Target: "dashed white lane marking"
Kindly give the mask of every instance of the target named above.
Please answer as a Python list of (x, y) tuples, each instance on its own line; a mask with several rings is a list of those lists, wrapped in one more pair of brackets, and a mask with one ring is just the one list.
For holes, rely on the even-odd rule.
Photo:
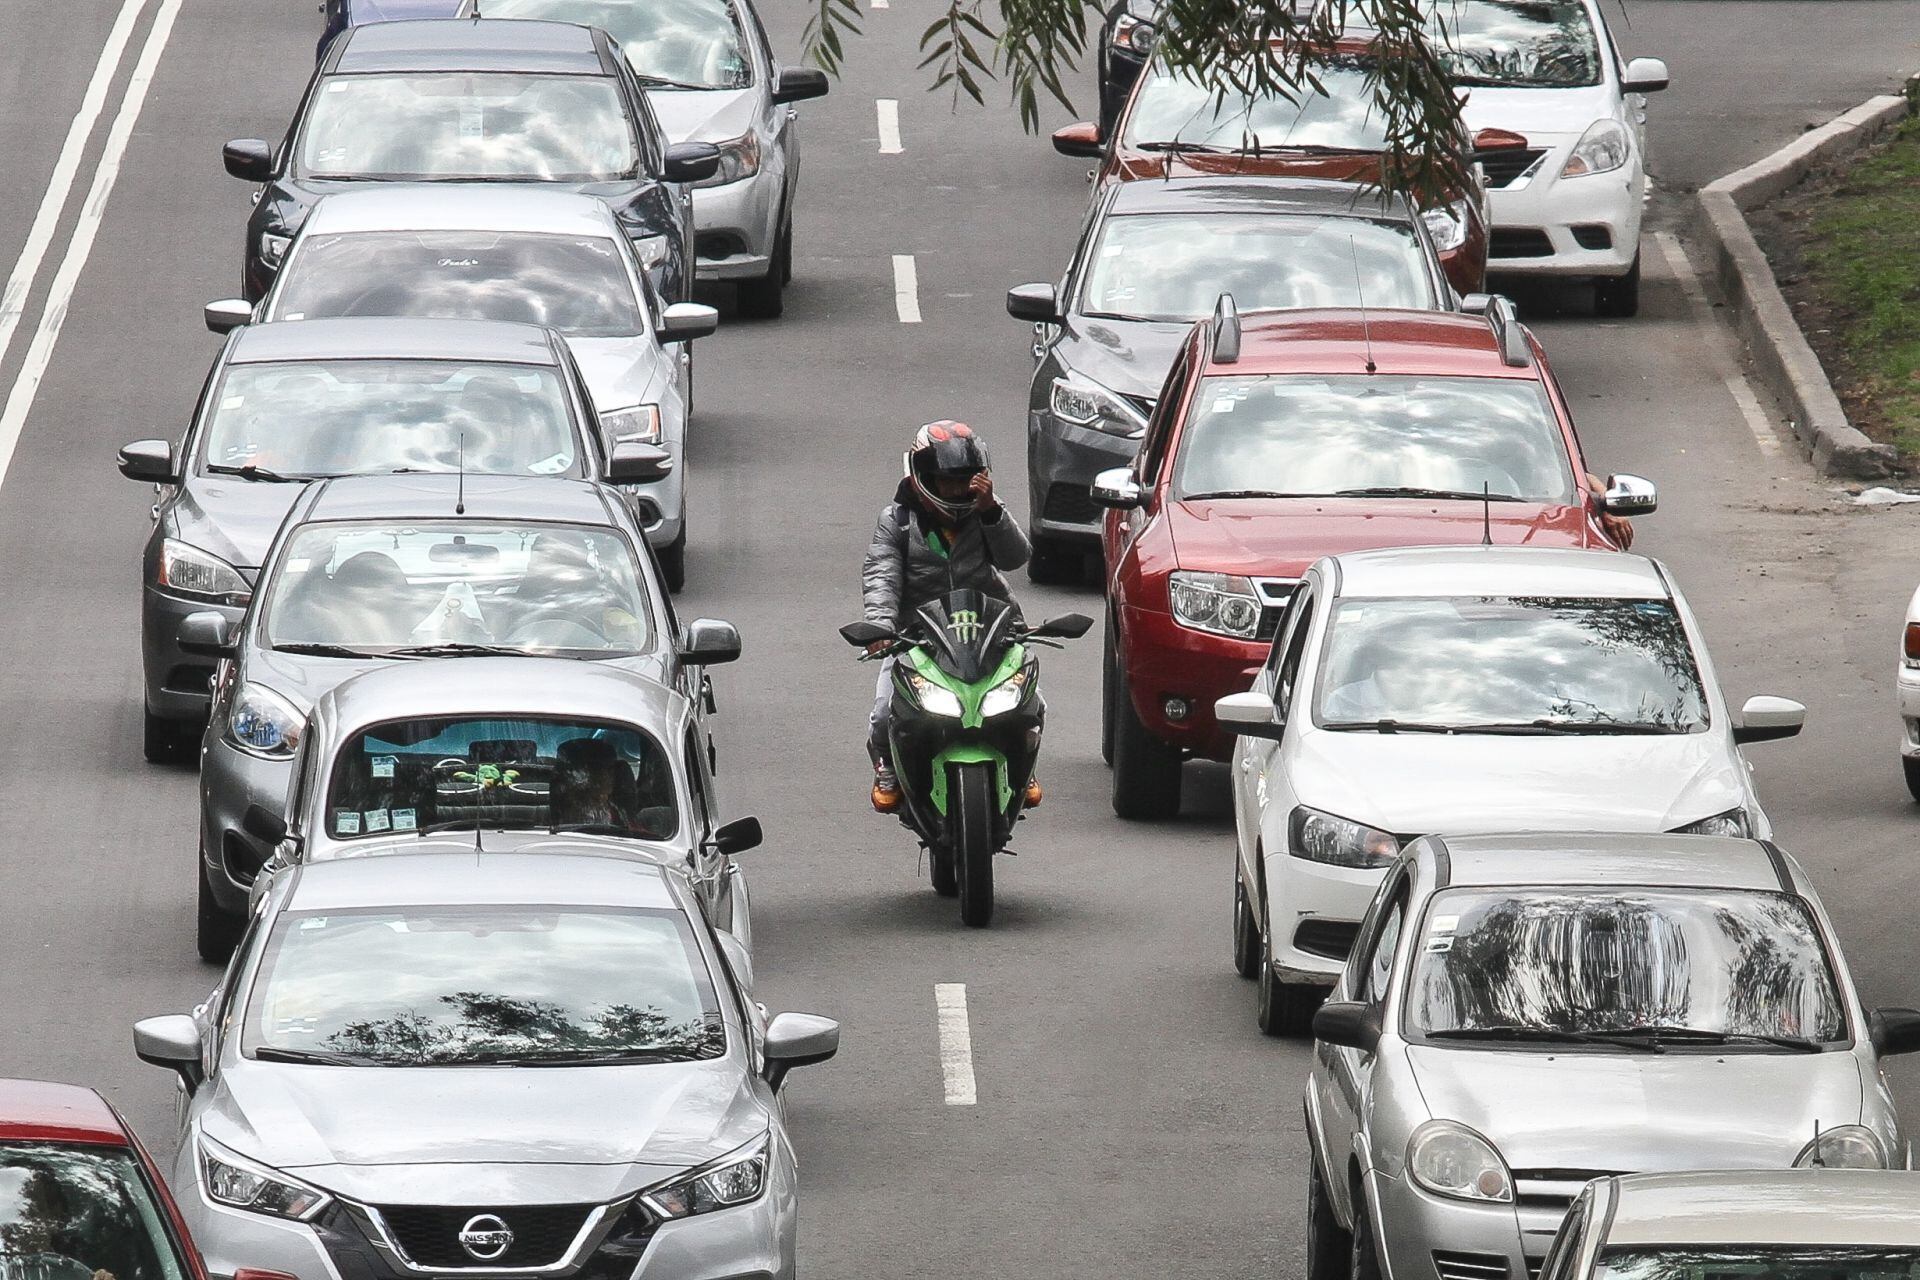
[(921, 323), (921, 316), (919, 304), (916, 263), (913, 255), (892, 255), (896, 309), (900, 323)]
[[(1737, 369), (1723, 374), (1724, 385), (1740, 410), (1761, 453), (1769, 459), (1781, 458), (1781, 442), (1748, 379)], [(1654, 237), (1695, 311), (1700, 322), (1705, 325), (1716, 325), (1711, 306), (1697, 273), (1683, 247), (1671, 232), (1654, 232)]]
[(880, 99), (876, 101), (879, 145), (879, 153), (883, 155), (900, 154), (904, 151), (900, 136), (897, 100)]
[(0, 297), (0, 360), (4, 360), (56, 231), (59, 216), (71, 194), (86, 147), (105, 105), (107, 94), (118, 71), (137, 19), (148, 0), (125, 0), (107, 39), (71, 124), (21, 253)]
[(81, 209), (70, 244), (52, 283), (40, 323), (0, 417), (0, 477), (4, 477), (56, 345), (81, 274), (87, 262), (132, 135), (183, 0), (162, 0), (108, 135), (96, 175)]
[(945, 1100), (948, 1105), (972, 1106), (977, 1102), (972, 1057), (966, 987), (959, 983), (939, 983), (935, 987), (941, 1065), (943, 1074)]
[(870, 7), (874, 9), (888, 9), (890, 6), (889, 0), (870, 0)]

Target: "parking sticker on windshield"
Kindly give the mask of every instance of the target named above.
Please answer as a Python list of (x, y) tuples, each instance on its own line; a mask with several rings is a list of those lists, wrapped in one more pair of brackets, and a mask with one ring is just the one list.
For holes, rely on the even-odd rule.
[(274, 1019), (274, 1029), (276, 1034), (313, 1034), (317, 1032), (318, 1018), (314, 1016), (287, 1016)]
[(1227, 396), (1222, 396), (1215, 399), (1210, 410), (1214, 413), (1226, 413), (1235, 411), (1237, 403), (1235, 398)]
[(570, 456), (565, 453), (557, 453), (531, 464), (528, 469), (532, 473), (542, 475), (551, 475), (565, 470), (571, 461)]
[(1436, 916), (1432, 921), (1431, 930), (1426, 947), (1428, 953), (1446, 953), (1451, 949), (1459, 919), (1458, 915)]
[(370, 833), (379, 832), (388, 830), (391, 824), (388, 811), (384, 809), (377, 809), (364, 812), (366, 829)]
[(484, 135), (483, 114), (478, 110), (466, 110), (461, 113), (459, 125), (459, 134), (461, 138), (469, 140), (480, 140)]
[(338, 833), (344, 835), (352, 835), (359, 834), (361, 830), (361, 818), (359, 812), (350, 810), (336, 810), (334, 817), (335, 828)]
[(410, 808), (404, 809), (394, 809), (391, 813), (393, 831), (412, 831), (417, 830), (417, 810)]
[(238, 410), (244, 405), (246, 397), (242, 395), (230, 395), (223, 399), (221, 405), (222, 411)]
[(375, 756), (371, 762), (371, 777), (375, 779), (389, 779), (393, 778), (398, 757), (390, 756)]

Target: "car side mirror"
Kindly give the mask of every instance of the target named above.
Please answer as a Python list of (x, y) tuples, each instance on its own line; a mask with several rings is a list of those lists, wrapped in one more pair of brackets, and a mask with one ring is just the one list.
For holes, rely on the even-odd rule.
[(692, 341), (713, 334), (719, 326), (719, 312), (711, 306), (695, 303), (680, 302), (668, 305), (663, 311), (655, 330), (657, 339), (664, 344)]
[(277, 848), (288, 836), (288, 827), (284, 816), (258, 803), (249, 805), (243, 813), (241, 823), (243, 831), (263, 843)]
[(1528, 138), (1512, 131), (1496, 128), (1485, 128), (1473, 133), (1470, 159), (1476, 163), (1510, 152), (1527, 148)]
[(1240, 735), (1278, 741), (1284, 735), (1285, 723), (1278, 715), (1275, 703), (1269, 695), (1256, 691), (1249, 691), (1224, 696), (1216, 700), (1214, 707), (1215, 719), (1222, 729)]
[(709, 143), (679, 143), (668, 147), (664, 157), (662, 175), (667, 182), (683, 184), (694, 183), (712, 177), (717, 171), (721, 157), (718, 148)]
[(615, 444), (609, 453), (606, 466), (606, 479), (613, 484), (642, 484), (655, 482), (665, 478), (673, 469), (674, 459), (668, 451), (658, 445), (635, 441), (622, 441)]
[(788, 1071), (794, 1068), (823, 1062), (835, 1056), (839, 1048), (840, 1026), (837, 1021), (816, 1015), (800, 1013), (781, 1013), (773, 1018), (766, 1029), (763, 1049), (766, 1077), (773, 1088), (778, 1089)]
[(763, 831), (759, 819), (754, 816), (746, 816), (723, 824), (712, 833), (712, 845), (721, 853), (729, 856), (759, 847), (763, 842)]
[(1056, 287), (1049, 283), (1030, 283), (1009, 290), (1006, 297), (1006, 309), (1013, 318), (1040, 323), (1058, 323), (1061, 318)]
[(189, 1015), (175, 1014), (142, 1019), (134, 1025), (134, 1044), (137, 1057), (148, 1064), (168, 1068), (179, 1074), (190, 1093), (204, 1080), (200, 1028)]
[(1378, 1011), (1360, 1002), (1338, 1001), (1325, 1003), (1316, 1011), (1312, 1020), (1312, 1029), (1315, 1039), (1336, 1046), (1355, 1049), (1365, 1053), (1374, 1053), (1382, 1033)]
[(844, 625), (838, 630), (841, 637), (850, 645), (863, 648), (867, 645), (882, 641), (890, 641), (897, 638), (896, 633), (889, 628), (869, 622), (862, 621)]
[(235, 329), (252, 323), (254, 316), (254, 306), (242, 299), (227, 299), (208, 303), (203, 309), (203, 317), (206, 328), (211, 332), (218, 335), (228, 334)]
[(1662, 59), (1647, 57), (1631, 59), (1621, 74), (1621, 92), (1643, 94), (1665, 90), (1670, 84), (1668, 67)]
[(1098, 473), (1090, 487), (1089, 495), (1092, 502), (1101, 507), (1124, 510), (1143, 506), (1146, 496), (1134, 476), (1131, 468), (1115, 468)]
[(1759, 695), (1748, 699), (1742, 707), (1740, 722), (1732, 731), (1735, 744), (1747, 744), (1788, 738), (1798, 735), (1804, 726), (1806, 707), (1795, 701), (1775, 696)]
[(1104, 148), (1097, 123), (1080, 122), (1056, 130), (1051, 136), (1052, 146), (1061, 155), (1080, 158), (1099, 158)]
[(190, 613), (180, 622), (176, 637), (178, 647), (188, 655), (217, 658), (230, 658), (237, 648), (227, 618), (219, 612), (208, 610)]
[(1657, 488), (1652, 482), (1638, 476), (1621, 473), (1609, 477), (1601, 504), (1606, 513), (1622, 516), (1639, 516), (1653, 513), (1658, 506)]
[(1085, 614), (1069, 613), (1045, 620), (1026, 632), (1031, 637), (1077, 639), (1085, 635), (1092, 628), (1093, 620)]
[(178, 478), (175, 472), (170, 441), (157, 439), (148, 439), (131, 442), (118, 452), (117, 465), (120, 473), (128, 479), (159, 484), (174, 483)]
[(736, 661), (741, 655), (741, 637), (736, 627), (728, 622), (707, 618), (699, 618), (688, 623), (683, 630), (678, 650), (681, 661), (690, 665), (712, 665)]
[(243, 181), (258, 183), (268, 182), (272, 176), (272, 146), (265, 140), (248, 138), (229, 141), (222, 146), (223, 163), (228, 174)]
[(1872, 1011), (1869, 1016), (1869, 1038), (1876, 1052), (1883, 1057), (1920, 1051), (1920, 1012), (1910, 1008), (1884, 1007)]
[(776, 104), (784, 104), (826, 96), (829, 91), (829, 81), (824, 71), (812, 68), (784, 68), (780, 71), (771, 100)]

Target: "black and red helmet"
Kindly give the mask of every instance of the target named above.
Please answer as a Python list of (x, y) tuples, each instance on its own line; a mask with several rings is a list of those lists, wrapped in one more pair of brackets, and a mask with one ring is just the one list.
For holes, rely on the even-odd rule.
[(968, 480), (989, 467), (987, 451), (969, 426), (953, 420), (941, 420), (921, 426), (903, 460), (905, 475), (924, 504), (958, 517), (974, 507), (971, 497), (956, 502), (942, 499), (935, 481), (940, 478)]

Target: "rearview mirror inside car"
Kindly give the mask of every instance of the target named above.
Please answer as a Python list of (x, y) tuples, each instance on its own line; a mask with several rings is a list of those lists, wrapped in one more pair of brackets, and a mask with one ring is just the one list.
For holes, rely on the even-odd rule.
[(236, 647), (231, 635), (231, 629), (225, 616), (218, 612), (207, 610), (189, 614), (181, 621), (175, 638), (180, 651), (190, 655), (219, 658), (232, 657)]
[(664, 344), (690, 341), (711, 335), (718, 329), (719, 312), (711, 306), (695, 303), (680, 302), (667, 305), (655, 330), (658, 340)]
[(741, 652), (741, 637), (736, 627), (731, 623), (711, 618), (698, 618), (688, 623), (684, 628), (678, 650), (681, 660), (690, 665), (713, 665), (737, 660)]
[(1215, 717), (1221, 728), (1229, 733), (1278, 741), (1284, 733), (1285, 725), (1278, 715), (1275, 703), (1269, 695), (1254, 690), (1220, 697), (1214, 704)]
[(718, 169), (720, 158), (719, 149), (710, 143), (678, 143), (667, 148), (664, 158), (662, 175), (667, 182), (684, 184), (698, 182), (713, 176)]
[(1058, 129), (1050, 136), (1056, 152), (1065, 156), (1083, 158), (1097, 158), (1102, 154), (1103, 145), (1097, 124), (1089, 122), (1080, 122)]
[(1777, 696), (1759, 695), (1748, 699), (1742, 707), (1740, 721), (1732, 730), (1736, 745), (1783, 739), (1799, 735), (1804, 725), (1806, 707), (1795, 701)]
[(796, 1067), (823, 1062), (836, 1055), (839, 1045), (840, 1026), (837, 1021), (816, 1015), (800, 1013), (781, 1013), (771, 1020), (765, 1033), (763, 1050), (768, 1082), (777, 1089), (788, 1071)]
[(829, 81), (824, 71), (812, 68), (790, 68), (781, 69), (772, 97), (774, 104), (783, 104), (826, 96), (829, 90)]
[(272, 178), (272, 146), (264, 140), (248, 138), (229, 141), (222, 146), (223, 166), (231, 176), (247, 182), (264, 183)]
[(1006, 299), (1006, 309), (1013, 318), (1040, 323), (1056, 323), (1061, 319), (1056, 287), (1049, 283), (1029, 283), (1009, 290)]
[(239, 327), (250, 324), (254, 317), (252, 305), (243, 299), (225, 299), (206, 304), (203, 310), (203, 317), (206, 328), (214, 334), (224, 335)]
[(621, 441), (614, 445), (608, 456), (607, 465), (607, 479), (614, 484), (641, 484), (655, 482), (665, 478), (673, 469), (674, 459), (668, 451), (658, 445), (635, 441)]
[(132, 480), (160, 484), (174, 483), (177, 479), (173, 463), (171, 445), (167, 440), (147, 439), (129, 443), (120, 450), (117, 459), (117, 466), (122, 475)]
[(758, 817), (746, 816), (723, 824), (713, 832), (712, 841), (715, 848), (722, 854), (729, 855), (745, 852), (760, 846), (763, 841), (763, 830)]

